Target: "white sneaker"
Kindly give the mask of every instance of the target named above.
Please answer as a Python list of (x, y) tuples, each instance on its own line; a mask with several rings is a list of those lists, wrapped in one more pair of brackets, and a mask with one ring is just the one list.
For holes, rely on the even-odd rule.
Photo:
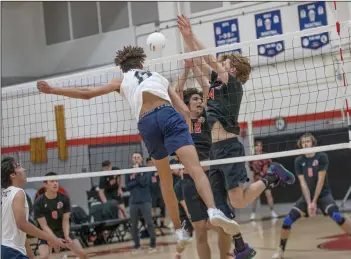
[(237, 234), (240, 232), (240, 228), (239, 224), (235, 221), (229, 218), (221, 211), (217, 209), (211, 208), (209, 208), (207, 212), (208, 212), (208, 214), (210, 222), (213, 226), (220, 227), (228, 234), (232, 236)]
[(192, 239), (189, 235), (187, 231), (183, 228), (175, 230), (175, 234), (177, 238), (178, 243), (180, 246), (184, 248), (186, 246), (191, 243)]
[(251, 213), (250, 220), (255, 220), (256, 219), (256, 215), (253, 211), (253, 213)]
[(272, 210), (271, 213), (271, 217), (274, 218), (278, 218), (278, 216), (276, 212)]
[(284, 254), (283, 250), (279, 247), (277, 251), (272, 257), (272, 259), (283, 259), (283, 254)]

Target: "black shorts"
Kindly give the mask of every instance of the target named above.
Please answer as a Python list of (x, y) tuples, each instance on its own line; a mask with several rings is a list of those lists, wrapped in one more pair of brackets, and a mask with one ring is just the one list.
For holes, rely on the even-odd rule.
[[(55, 236), (58, 238), (64, 239), (64, 235), (63, 231), (53, 231)], [(48, 244), (47, 240), (38, 239), (38, 248), (41, 245), (48, 245)], [(72, 240), (73, 240), (77, 239), (75, 235), (73, 233), (69, 233), (71, 234), (69, 235), (71, 239)]]
[[(227, 191), (238, 187), (242, 184), (244, 184), (249, 180), (247, 176), (247, 171), (246, 167), (245, 162), (239, 162), (241, 163), (223, 164), (215, 165), (210, 167), (210, 180), (211, 184), (214, 194), (218, 192), (221, 195), (223, 195), (223, 189), (227, 190)], [(232, 138), (213, 143), (210, 155), (211, 160), (239, 157), (245, 156), (245, 151), (244, 147), (240, 141), (236, 138)], [(220, 180), (221, 177), (224, 180)]]
[[(333, 205), (337, 206), (335, 201), (333, 197), (330, 193), (327, 194), (321, 197), (317, 200), (317, 208), (321, 210), (324, 215), (327, 215), (327, 213), (326, 209), (332, 205)], [(296, 202), (297, 203), (293, 206), (297, 208), (307, 215), (308, 215), (308, 207), (304, 197), (302, 197)]]
[(191, 177), (189, 176), (184, 176), (183, 182), (182, 185), (184, 197), (185, 202), (189, 213), (191, 217), (191, 222), (195, 222), (208, 219), (207, 207), (198, 193), (196, 188), (195, 183)]

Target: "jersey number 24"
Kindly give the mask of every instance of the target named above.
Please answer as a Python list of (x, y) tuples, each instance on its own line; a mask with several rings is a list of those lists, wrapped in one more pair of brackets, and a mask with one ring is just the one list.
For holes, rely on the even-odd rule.
[(148, 71), (136, 71), (135, 73), (135, 77), (139, 80), (139, 84), (143, 83), (141, 82), (152, 76), (152, 73)]

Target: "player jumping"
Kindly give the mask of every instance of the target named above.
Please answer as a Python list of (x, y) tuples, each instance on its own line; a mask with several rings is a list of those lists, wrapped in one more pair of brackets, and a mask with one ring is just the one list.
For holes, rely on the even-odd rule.
[[(343, 216), (339, 211), (339, 209), (335, 202), (330, 190), (327, 177), (326, 178), (329, 163), (327, 154), (323, 152), (318, 153), (312, 153), (304, 155), (301, 155), (295, 159), (295, 171), (298, 176), (303, 195), (297, 202), (284, 219), (282, 227), (280, 244), (277, 252), (273, 255), (272, 259), (279, 259), (283, 258), (287, 242), (293, 223), (303, 216), (307, 216), (312, 217), (316, 215), (317, 207), (321, 210), (324, 215), (329, 215), (331, 219), (335, 221), (345, 232), (351, 235), (351, 221)], [(298, 148), (310, 148), (316, 146), (317, 142), (313, 135), (308, 132), (300, 137), (297, 144)]]
[[(196, 190), (194, 182), (188, 174), (184, 174), (182, 180), (177, 184), (181, 184), (182, 190), (177, 192), (177, 199), (181, 202), (190, 218), (195, 230), (197, 246), (197, 252), (200, 259), (211, 259), (211, 252), (207, 237), (208, 228), (216, 230), (218, 234), (218, 245), (221, 259), (227, 259), (231, 246), (231, 237), (221, 229), (215, 228), (209, 224), (206, 205), (204, 203)], [(202, 93), (196, 88), (189, 88), (183, 92), (183, 88), (178, 90), (184, 94), (182, 94), (185, 103), (189, 108), (191, 116), (191, 135), (195, 144), (200, 160), (201, 161), (209, 160), (210, 150), (212, 145), (211, 136), (211, 130), (208, 124), (206, 112), (203, 105), (203, 98)], [(180, 259), (184, 249), (177, 247), (176, 259)], [(186, 67), (191, 67), (192, 63), (189, 59), (186, 63)], [(208, 167), (204, 168), (206, 175), (208, 175)], [(230, 212), (228, 217), (233, 218)]]
[[(243, 94), (243, 89), (242, 85), (246, 83), (251, 72), (251, 67), (247, 58), (234, 54), (221, 56), (219, 63), (213, 55), (209, 55), (204, 58), (194, 58), (194, 62), (201, 68), (203, 76), (207, 77), (211, 84), (206, 86), (209, 89), (207, 97), (207, 108), (208, 121), (211, 129), (212, 141), (212, 147), (210, 156), (211, 160), (245, 156), (245, 151), (243, 145), (238, 139), (240, 129), (238, 121), (238, 117)], [(281, 181), (288, 184), (294, 183), (295, 179), (294, 175), (286, 170), (282, 165), (273, 162), (270, 169), (265, 176), (261, 180), (251, 184), (248, 188), (244, 189), (244, 184), (248, 181), (245, 162), (239, 163), (215, 165), (211, 167), (209, 176), (217, 207), (224, 211), (230, 211), (227, 201), (228, 196), (233, 208), (243, 208), (254, 201), (267, 188), (272, 188), (278, 186)], [(191, 51), (205, 49), (199, 41), (193, 33), (190, 22), (183, 16), (178, 16), (178, 26), (186, 44)], [(256, 253), (252, 248), (243, 242), (243, 239), (239, 231), (232, 237), (236, 248), (234, 252), (237, 258), (250, 258)]]
[(178, 242), (184, 245), (189, 244), (190, 238), (185, 230), (181, 227), (176, 196), (172, 187), (172, 178), (168, 156), (170, 154), (176, 153), (184, 167), (189, 171), (196, 184), (197, 190), (206, 204), (210, 221), (213, 225), (222, 227), (227, 233), (232, 234), (238, 232), (239, 225), (235, 221), (228, 218), (216, 208), (209, 181), (202, 169), (188, 126), (190, 123), (189, 110), (170, 85), (168, 80), (158, 73), (143, 70), (143, 65), (146, 55), (141, 47), (128, 46), (117, 52), (115, 64), (120, 67), (124, 74), (122, 79), (116, 78), (101, 87), (91, 88), (74, 87), (66, 88), (54, 88), (44, 81), (37, 82), (37, 86), (40, 92), (59, 95), (81, 99), (88, 99), (114, 92), (120, 93), (128, 102), (134, 116), (138, 122), (138, 129), (159, 173), (162, 193), (175, 229)]

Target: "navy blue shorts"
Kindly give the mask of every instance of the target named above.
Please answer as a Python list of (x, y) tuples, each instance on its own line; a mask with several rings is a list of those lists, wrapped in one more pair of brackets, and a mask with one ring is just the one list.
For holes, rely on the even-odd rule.
[(162, 159), (173, 153), (183, 146), (194, 145), (188, 126), (183, 116), (175, 110), (172, 106), (167, 104), (168, 105), (162, 105), (145, 113), (139, 121), (138, 128), (141, 136), (151, 157), (156, 160)]
[(28, 257), (19, 251), (15, 249), (2, 245), (1, 246), (1, 258), (12, 259), (28, 259)]

